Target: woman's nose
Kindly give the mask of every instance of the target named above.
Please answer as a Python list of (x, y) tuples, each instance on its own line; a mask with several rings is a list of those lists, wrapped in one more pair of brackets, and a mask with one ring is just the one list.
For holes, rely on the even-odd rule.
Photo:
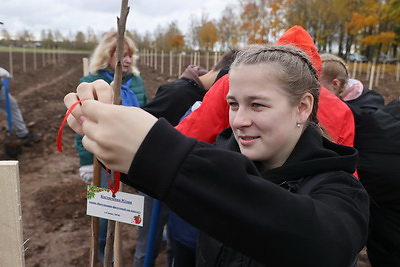
[(233, 115), (232, 126), (236, 128), (239, 128), (249, 126), (251, 125), (251, 117), (249, 116), (249, 112), (242, 108), (239, 108)]
[(131, 56), (125, 56), (123, 59), (124, 63), (131, 64), (132, 63), (132, 59)]

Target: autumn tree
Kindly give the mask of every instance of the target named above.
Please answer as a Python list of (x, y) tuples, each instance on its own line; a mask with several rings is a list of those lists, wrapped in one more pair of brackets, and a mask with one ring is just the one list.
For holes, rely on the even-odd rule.
[(75, 43), (76, 49), (84, 49), (86, 48), (85, 41), (86, 43), (86, 38), (83, 32), (80, 31), (76, 34), (75, 39)]
[(397, 46), (395, 27), (399, 23), (398, 12), (399, 1), (369, 0), (363, 0), (358, 11), (352, 13), (352, 18), (347, 27), (349, 29), (350, 33), (361, 37), (358, 41), (366, 46), (366, 53), (370, 59), (373, 55), (377, 60), (381, 52), (388, 53), (390, 47)]
[(203, 24), (200, 29), (198, 37), (199, 37), (200, 49), (207, 51), (213, 50), (215, 44), (218, 40), (218, 32), (216, 27), (213, 21), (208, 21)]
[(187, 45), (190, 49), (195, 50), (200, 46), (199, 41), (199, 32), (201, 28), (201, 23), (199, 19), (196, 15), (193, 14), (190, 16), (190, 20), (188, 30), (186, 35)]
[(182, 34), (180, 30), (177, 25), (177, 21), (172, 21), (168, 26), (167, 30), (165, 34), (166, 46), (166, 50), (174, 50), (175, 48), (176, 52), (184, 47), (184, 39)]
[(98, 43), (98, 39), (94, 31), (90, 26), (87, 30), (86, 41), (86, 49), (90, 49), (91, 50), (95, 48), (95, 47)]
[(171, 40), (170, 39), (171, 45), (171, 47), (177, 51), (181, 51), (185, 44), (184, 37), (182, 34), (178, 34), (174, 36), (173, 36)]
[(133, 40), (136, 45), (138, 49), (144, 49), (149, 47), (149, 44), (145, 44), (145, 37), (140, 34), (140, 33), (135, 30), (126, 30), (126, 35)]
[(52, 47), (54, 44), (54, 38), (53, 34), (51, 30), (48, 30), (46, 33), (46, 30), (42, 30), (41, 35), (41, 41), (43, 46), (46, 47)]
[(239, 0), (242, 36), (246, 36), (242, 41), (249, 43), (267, 43), (276, 40), (287, 26), (285, 14), (287, 13), (287, 7), (290, 0)]
[(218, 38), (221, 44), (221, 48), (226, 51), (229, 47), (233, 47), (237, 45), (239, 41), (239, 16), (235, 13), (233, 5), (228, 5), (222, 13), (222, 15), (217, 24)]
[(1, 43), (5, 45), (10, 45), (12, 43), (12, 39), (10, 34), (6, 29), (2, 29), (1, 33), (2, 37)]
[(33, 34), (32, 34), (27, 30), (23, 30), (17, 34), (17, 37), (19, 41), (20, 42), (25, 45), (29, 43), (34, 40)]

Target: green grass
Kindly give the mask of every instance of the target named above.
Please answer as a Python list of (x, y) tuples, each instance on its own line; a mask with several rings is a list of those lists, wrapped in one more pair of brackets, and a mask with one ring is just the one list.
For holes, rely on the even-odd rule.
[[(21, 52), (25, 51), (25, 53), (34, 53), (36, 50), (36, 53), (43, 53), (41, 52), (49, 53), (53, 53), (54, 51), (54, 49), (39, 48), (33, 49), (35, 48), (27, 48), (17, 47), (11, 46), (12, 52)], [(92, 51), (78, 50), (72, 50), (60, 49), (55, 51), (67, 54), (88, 54), (92, 53)], [(0, 52), (8, 52), (10, 51), (10, 47), (8, 46), (0, 46)]]

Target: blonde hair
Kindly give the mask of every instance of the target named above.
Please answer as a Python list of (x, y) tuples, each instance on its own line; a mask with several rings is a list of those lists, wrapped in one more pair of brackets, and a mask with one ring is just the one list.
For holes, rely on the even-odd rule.
[(231, 66), (231, 69), (243, 64), (247, 65), (275, 63), (282, 67), (274, 69), (275, 78), (279, 81), (283, 89), (289, 97), (289, 101), (294, 105), (300, 102), (301, 99), (305, 93), (310, 93), (314, 99), (312, 110), (308, 121), (315, 124), (320, 128), (317, 117), (320, 84), (318, 78), (317, 71), (308, 57), (306, 53), (294, 47), (286, 45), (251, 45), (238, 52), (234, 61)]
[[(116, 31), (111, 31), (105, 34), (104, 34), (100, 42), (99, 42), (90, 58), (89, 69), (89, 73), (96, 74), (100, 70), (109, 68), (109, 63), (110, 59), (115, 51), (116, 51), (118, 34)], [(136, 62), (138, 57), (136, 54), (138, 50), (135, 45), (134, 41), (125, 35), (124, 38), (125, 44), (128, 48), (128, 52), (132, 57), (132, 64), (130, 70), (127, 71), (139, 76), (139, 71), (136, 65)]]
[(325, 53), (327, 54), (321, 54), (322, 66), (322, 73), (320, 79), (322, 83), (326, 84), (330, 83), (335, 79), (340, 81), (339, 93), (339, 97), (343, 92), (348, 81), (349, 77), (349, 71), (343, 59), (334, 55)]

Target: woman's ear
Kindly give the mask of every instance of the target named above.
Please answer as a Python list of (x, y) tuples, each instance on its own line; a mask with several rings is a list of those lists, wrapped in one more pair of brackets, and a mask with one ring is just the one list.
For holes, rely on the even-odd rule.
[(337, 96), (339, 97), (341, 94), (343, 89), (343, 85), (342, 87), (340, 80), (336, 79), (333, 79), (331, 83), (332, 83), (333, 89), (333, 93)]
[(312, 112), (314, 100), (314, 97), (309, 93), (305, 93), (307, 94), (304, 94), (298, 105), (298, 112), (297, 117), (298, 115), (298, 119), (297, 123), (303, 124), (306, 123), (309, 117)]

